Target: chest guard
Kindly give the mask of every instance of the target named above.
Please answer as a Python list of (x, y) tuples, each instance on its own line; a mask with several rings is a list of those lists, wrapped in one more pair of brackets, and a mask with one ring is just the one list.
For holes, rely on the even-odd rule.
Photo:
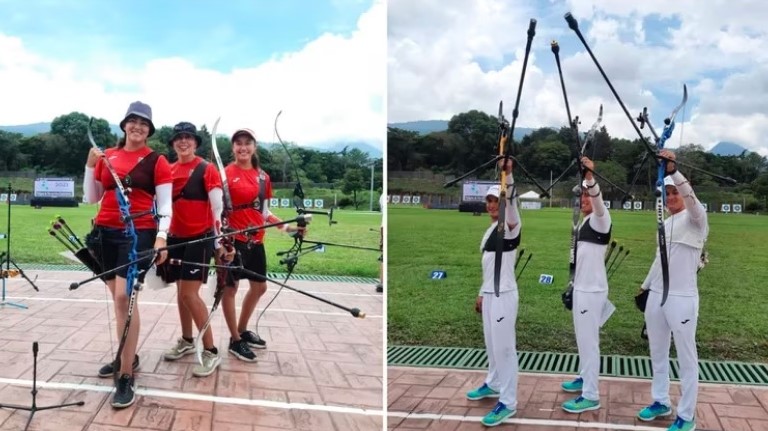
[(233, 211), (241, 210), (246, 209), (255, 209), (263, 214), (265, 209), (263, 203), (266, 198), (266, 175), (260, 168), (258, 171), (259, 192), (257, 198), (252, 201), (252, 202), (244, 204), (236, 205), (233, 207)]
[(578, 241), (582, 242), (587, 242), (601, 245), (605, 245), (609, 244), (612, 230), (612, 225), (607, 233), (601, 233), (594, 230), (591, 226), (589, 222), (587, 222), (580, 228), (579, 233)]
[[(125, 188), (142, 189), (151, 195), (155, 194), (154, 172), (156, 163), (159, 157), (158, 153), (153, 151), (137, 163), (131, 171), (121, 180)], [(111, 182), (105, 187), (108, 191), (116, 188), (116, 184)]]
[(205, 185), (203, 179), (204, 173), (208, 164), (206, 161), (201, 161), (194, 169), (188, 179), (184, 187), (179, 194), (173, 197), (174, 202), (182, 198), (189, 200), (206, 201), (208, 200), (208, 194), (205, 189)]
[[(483, 252), (496, 252), (496, 243), (498, 236), (498, 229), (493, 229), (483, 247)], [(503, 251), (506, 252), (515, 250), (519, 246), (521, 239), (521, 234), (512, 239), (503, 239)]]

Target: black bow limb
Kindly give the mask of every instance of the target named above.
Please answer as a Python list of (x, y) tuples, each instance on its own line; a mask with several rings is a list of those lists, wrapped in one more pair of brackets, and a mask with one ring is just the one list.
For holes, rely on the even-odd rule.
[[(232, 268), (246, 275), (254, 277), (260, 277), (265, 279), (270, 282), (295, 292), (312, 298), (350, 313), (354, 317), (362, 319), (366, 317), (366, 314), (358, 308), (350, 308), (321, 297), (291, 286), (262, 274), (260, 274), (240, 266)], [(179, 265), (183, 264), (188, 265), (198, 266), (206, 268), (217, 268), (217, 265), (204, 264), (200, 263), (183, 261), (179, 259), (172, 259), (171, 264)]]

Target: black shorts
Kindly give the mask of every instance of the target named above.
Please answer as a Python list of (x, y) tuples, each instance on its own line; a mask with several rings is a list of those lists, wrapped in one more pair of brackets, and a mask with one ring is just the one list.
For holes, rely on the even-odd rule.
[[(105, 227), (96, 225), (87, 237), (86, 243), (96, 259), (100, 262), (105, 272), (129, 263), (129, 253), (131, 249), (131, 238), (125, 234), (125, 229)], [(147, 256), (146, 252), (153, 248), (157, 231), (153, 229), (136, 230), (138, 257)], [(113, 280), (117, 276), (127, 279), (128, 267), (123, 267), (117, 271), (101, 277), (103, 281)], [(148, 257), (137, 264), (140, 272), (139, 281), (143, 279), (143, 274), (152, 265), (152, 258)]]
[[(187, 280), (207, 282), (208, 276), (209, 268), (198, 265), (192, 265), (195, 263), (208, 265), (214, 252), (214, 239), (181, 246), (168, 250), (168, 258), (165, 263), (158, 268), (158, 274), (167, 283), (172, 283), (178, 280)], [(193, 237), (184, 238), (176, 237), (169, 237), (167, 242), (168, 246), (201, 239), (205, 238), (209, 238), (213, 236), (212, 231), (204, 234)], [(171, 259), (179, 259), (185, 262), (181, 265), (174, 265), (170, 263)]]
[(232, 264), (235, 266), (241, 266), (246, 269), (251, 271), (256, 274), (246, 274), (241, 271), (235, 270), (230, 271), (227, 280), (227, 285), (232, 286), (237, 284), (236, 282), (242, 279), (247, 279), (251, 281), (255, 281), (266, 282), (266, 271), (267, 265), (264, 244), (249, 244), (238, 241), (234, 241), (235, 248), (237, 252)]

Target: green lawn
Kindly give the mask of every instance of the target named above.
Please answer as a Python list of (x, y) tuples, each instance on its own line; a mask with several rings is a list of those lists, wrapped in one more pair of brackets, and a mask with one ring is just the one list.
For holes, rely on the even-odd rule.
[[(61, 215), (82, 240), (90, 229), (91, 219), (96, 213), (95, 205), (81, 205), (77, 208), (59, 208), (47, 207), (40, 209), (35, 209), (29, 206), (12, 205), (11, 228), (11, 255), (16, 263), (40, 263), (65, 264), (73, 262), (58, 254), (65, 250), (63, 245), (47, 233), (51, 222), (55, 215)], [(327, 216), (314, 215), (309, 227), (308, 240), (328, 242), (378, 248), (379, 244), (379, 227), (381, 223), (381, 213), (345, 211), (334, 211), (334, 219), (339, 223), (329, 227)], [(323, 253), (313, 252), (301, 257), (295, 269), (295, 273), (354, 276), (378, 278), (378, 251), (364, 251), (328, 245)], [(267, 234), (266, 245), (269, 271), (284, 272), (285, 268), (280, 266), (276, 252), (287, 249), (295, 242), (289, 237), (272, 229)], [(0, 205), (0, 233), (7, 231), (7, 205)], [(295, 217), (295, 211), (287, 209), (278, 209), (273, 211), (284, 220)], [(0, 251), (5, 251), (6, 246), (5, 240), (0, 240)]]
[[(473, 306), (481, 281), (479, 242), (490, 221), (487, 214), (477, 216), (452, 210), (430, 210), (394, 206), (388, 209), (388, 342), (393, 345), (413, 345), (483, 347), (482, 323)], [(768, 321), (765, 317), (768, 301), (765, 290), (768, 258), (768, 218), (762, 216), (709, 214), (710, 233), (707, 245), (711, 262), (699, 275), (700, 311), (698, 333), (700, 358), (763, 361), (768, 354)], [(576, 352), (571, 314), (562, 306), (560, 295), (567, 283), (571, 211), (567, 209), (523, 210), (522, 248), (533, 256), (519, 282), (520, 298), (518, 325), (518, 350), (529, 351)], [(644, 316), (634, 307), (633, 298), (654, 257), (656, 231), (655, 214), (651, 212), (612, 211), (614, 239), (631, 252), (610, 282), (610, 299), (618, 309), (603, 328), (601, 338), (603, 354), (648, 355), (647, 343), (639, 338)], [(447, 279), (430, 281), (429, 273), (436, 269), (447, 271)], [(553, 274), (553, 285), (538, 284), (539, 274)]]

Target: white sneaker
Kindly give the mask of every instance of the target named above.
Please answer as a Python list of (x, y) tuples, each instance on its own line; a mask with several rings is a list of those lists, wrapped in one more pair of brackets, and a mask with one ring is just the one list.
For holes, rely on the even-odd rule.
[(221, 361), (220, 356), (211, 352), (205, 349), (202, 354), (202, 358), (203, 364), (195, 366), (192, 371), (193, 375), (197, 377), (203, 377), (208, 376), (214, 372), (219, 365)]
[(170, 361), (176, 360), (186, 355), (194, 353), (194, 342), (189, 342), (180, 337), (177, 341), (177, 344), (169, 350), (165, 352), (163, 356), (165, 360)]

